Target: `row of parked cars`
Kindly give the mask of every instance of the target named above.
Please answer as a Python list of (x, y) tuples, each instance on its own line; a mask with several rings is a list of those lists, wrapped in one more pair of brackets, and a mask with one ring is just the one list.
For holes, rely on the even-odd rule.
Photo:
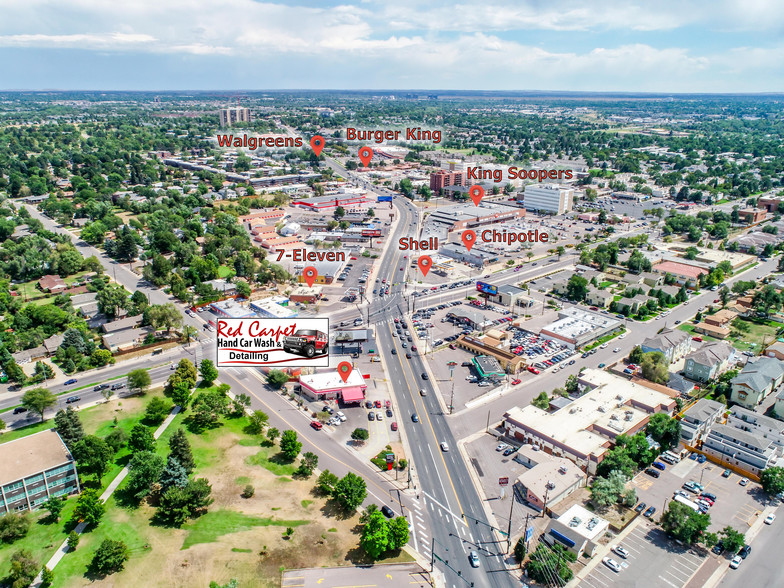
[(454, 289), (462, 286), (466, 286), (471, 284), (471, 280), (464, 280), (464, 281), (452, 283), (453, 284), (442, 284), (439, 286), (434, 286), (429, 289), (431, 290), (423, 290), (414, 292), (413, 296), (415, 297), (424, 296), (430, 294), (434, 291), (438, 291), (448, 289)]

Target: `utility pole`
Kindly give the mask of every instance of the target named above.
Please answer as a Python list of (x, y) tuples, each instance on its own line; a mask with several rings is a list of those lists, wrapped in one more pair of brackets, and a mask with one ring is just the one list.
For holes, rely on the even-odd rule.
[(450, 409), (449, 415), (450, 413), (450, 416), (453, 412), (454, 392), (454, 381), (453, 379), (452, 384), (451, 394), (449, 410)]
[(513, 486), (511, 494), (511, 500), (509, 518), (508, 522), (507, 537), (507, 547), (506, 554), (508, 555), (510, 551), (511, 547), (511, 531), (512, 523), (513, 509), (515, 501), (514, 490)]

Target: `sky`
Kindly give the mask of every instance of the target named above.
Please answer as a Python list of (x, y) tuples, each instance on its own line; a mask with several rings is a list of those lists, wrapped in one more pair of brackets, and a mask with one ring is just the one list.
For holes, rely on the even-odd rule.
[(155, 0), (0, 0), (0, 89), (169, 90), (360, 89), (519, 90), (692, 93), (784, 92), (784, 3), (780, 0), (661, 0), (642, 2), (615, 0), (580, 2), (569, 0), (357, 0), (353, 1)]

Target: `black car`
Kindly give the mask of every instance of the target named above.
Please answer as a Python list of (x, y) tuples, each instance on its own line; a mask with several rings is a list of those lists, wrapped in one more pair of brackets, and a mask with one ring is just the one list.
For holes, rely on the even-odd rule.
[(412, 421), (416, 423), (417, 422), (419, 422), (419, 418), (417, 414), (415, 412), (411, 417)]
[(125, 388), (125, 384), (121, 383), (119, 383), (111, 385), (111, 390), (117, 390)]
[(409, 359), (413, 358), (412, 357), (411, 354), (407, 352), (406, 354), (406, 358)]
[(645, 473), (655, 478), (659, 478), (660, 476), (660, 472), (652, 468), (646, 468)]
[(383, 505), (380, 510), (387, 518), (393, 518), (395, 515), (394, 511), (389, 507), (387, 505)]
[(713, 554), (720, 555), (724, 552), (724, 547), (722, 541), (719, 541), (711, 550)]
[(506, 456), (508, 456), (515, 452), (515, 448), (514, 447), (510, 447), (503, 451), (503, 455)]
[(74, 403), (79, 401), (82, 399), (78, 396), (71, 396), (66, 399), (66, 404)]
[(98, 391), (109, 388), (109, 384), (102, 384), (94, 387), (93, 391)]
[(13, 414), (20, 414), (28, 411), (28, 409), (24, 407), (20, 406), (15, 408), (14, 407)]
[(752, 549), (750, 545), (746, 545), (737, 553), (739, 554), (741, 558), (746, 559), (746, 557), (750, 554), (751, 550)]
[(394, 349), (391, 350), (392, 355), (397, 355), (397, 351)]
[(428, 380), (429, 378), (427, 374), (428, 373), (423, 372), (421, 375), (422, 379), (424, 380)]
[(641, 513), (646, 509), (647, 505), (645, 502), (641, 502), (637, 504), (637, 505), (634, 509), (636, 513)]

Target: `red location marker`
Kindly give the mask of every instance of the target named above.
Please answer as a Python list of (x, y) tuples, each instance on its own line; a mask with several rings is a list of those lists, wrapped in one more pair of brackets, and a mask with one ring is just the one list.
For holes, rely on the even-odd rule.
[(338, 373), (342, 380), (346, 383), (349, 377), (353, 370), (352, 364), (346, 361), (344, 361), (339, 363), (337, 369)]
[(369, 163), (373, 156), (373, 151), (369, 146), (364, 146), (359, 149), (358, 154), (359, 157), (365, 167), (368, 167)]
[(462, 233), (461, 237), (462, 241), (466, 247), (469, 252), (475, 243), (477, 237), (475, 231), (471, 230), (467, 230)]
[(417, 264), (420, 270), (425, 277), (427, 275), (432, 265), (432, 260), (428, 255), (424, 255), (418, 258)]
[(315, 135), (310, 139), (310, 144), (317, 157), (320, 156), (322, 150), (325, 144), (325, 141), (323, 137), (319, 135)]
[(482, 199), (484, 195), (484, 190), (481, 185), (473, 185), (469, 190), (469, 194), (472, 200), (477, 207)]
[(318, 275), (317, 269), (311, 266), (304, 268), (303, 275), (304, 281), (309, 285), (307, 286), (312, 287)]

